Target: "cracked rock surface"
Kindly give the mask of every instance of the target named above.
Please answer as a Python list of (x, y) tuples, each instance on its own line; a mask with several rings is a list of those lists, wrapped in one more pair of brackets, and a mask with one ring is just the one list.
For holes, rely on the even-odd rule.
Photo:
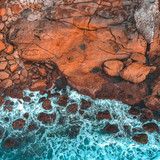
[[(145, 55), (147, 44), (146, 37), (137, 30), (134, 18), (134, 14), (139, 2), (135, 0), (130, 1), (114, 0), (107, 1), (103, 0), (89, 0), (85, 1), (77, 0), (71, 1), (55, 1), (51, 4), (44, 3), (29, 3), (29, 1), (17, 2), (12, 1), (6, 5), (7, 7), (6, 13), (1, 12), (2, 21), (6, 21), (2, 31), (4, 38), (2, 39), (0, 47), (2, 52), (2, 64), (0, 67), (3, 75), (0, 79), (0, 86), (6, 88), (12, 87), (21, 83), (31, 89), (34, 90), (49, 88), (53, 88), (57, 78), (62, 76), (66, 77), (70, 86), (74, 89), (81, 93), (95, 98), (116, 99), (130, 105), (138, 104), (147, 96), (146, 92), (148, 85), (146, 78), (151, 74), (155, 74), (156, 85), (152, 87), (154, 96), (158, 93), (159, 81), (157, 78), (157, 55), (159, 58), (159, 37), (157, 32), (154, 41), (150, 47), (150, 52), (153, 62), (150, 66), (146, 66), (146, 59)], [(12, 43), (11, 51), (6, 50), (8, 43)], [(12, 20), (9, 22), (5, 20), (6, 17)], [(22, 73), (23, 70), (23, 74), (19, 76), (18, 72)], [(149, 83), (153, 83), (152, 79)], [(28, 85), (27, 81), (31, 81)], [(148, 104), (147, 100), (144, 101)]]

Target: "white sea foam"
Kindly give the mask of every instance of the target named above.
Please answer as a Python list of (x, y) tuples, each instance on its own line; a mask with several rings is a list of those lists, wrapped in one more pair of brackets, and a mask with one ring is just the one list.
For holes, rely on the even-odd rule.
[[(59, 106), (56, 102), (58, 98), (49, 98), (52, 102), (53, 109), (50, 111), (44, 111), (41, 104), (38, 104), (39, 99), (48, 95), (40, 95), (39, 91), (33, 93), (29, 91), (24, 91), (24, 95), (28, 97), (31, 93), (35, 95), (31, 98), (31, 102), (20, 102), (19, 100), (8, 97), (8, 99), (14, 101), (14, 107), (12, 112), (8, 112), (3, 110), (3, 105), (0, 109), (1, 116), (0, 117), (0, 121), (1, 127), (4, 131), (5, 135), (1, 141), (2, 145), (5, 139), (13, 136), (19, 138), (21, 142), (21, 146), (17, 149), (13, 150), (5, 150), (1, 145), (0, 150), (0, 155), (1, 159), (20, 160), (46, 160), (115, 160), (150, 160), (154, 159), (157, 160), (157, 158), (160, 154), (160, 142), (159, 144), (160, 135), (157, 133), (148, 134), (149, 143), (145, 145), (139, 144), (133, 141), (132, 138), (133, 135), (132, 128), (142, 128), (142, 123), (137, 119), (133, 119), (133, 117), (127, 113), (130, 107), (120, 102), (112, 100), (99, 100), (101, 99), (94, 100), (87, 96), (81, 95), (74, 91), (71, 91), (68, 87), (67, 92), (68, 97), (69, 95), (69, 100), (68, 105), (76, 102), (80, 106), (81, 99), (83, 98), (92, 102), (92, 106), (82, 115), (78, 112), (74, 115), (70, 114), (66, 111), (66, 107)], [(52, 113), (56, 113), (56, 118), (55, 122), (51, 125), (45, 125), (37, 120), (37, 115), (41, 112)], [(12, 130), (12, 122), (18, 118), (24, 118), (23, 116), (25, 112), (28, 112), (30, 115), (26, 122), (26, 126), (21, 130)], [(117, 124), (119, 129), (118, 133), (109, 135), (107, 134), (101, 134), (100, 130), (105, 126), (108, 122), (112, 124)], [(107, 109), (110, 112), (112, 119), (111, 121), (107, 120), (96, 120), (96, 115), (99, 111), (103, 111)], [(76, 138), (69, 138), (70, 128), (74, 127), (80, 128), (79, 133)], [(36, 123), (39, 129), (32, 132), (27, 132), (27, 126), (32, 122)], [(10, 121), (8, 122), (4, 121), (4, 117), (9, 117)], [(63, 117), (63, 124), (59, 124), (59, 119)], [(128, 133), (124, 129), (124, 125), (129, 127)], [(55, 93), (55, 90), (52, 90), (52, 93)], [(146, 133), (144, 132), (136, 132), (139, 133)]]

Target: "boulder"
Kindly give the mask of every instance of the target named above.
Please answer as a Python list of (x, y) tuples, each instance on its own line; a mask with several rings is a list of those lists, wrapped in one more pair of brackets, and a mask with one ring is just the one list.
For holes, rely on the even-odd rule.
[(103, 68), (105, 73), (111, 76), (119, 76), (120, 71), (122, 70), (124, 66), (123, 62), (116, 60), (112, 60), (104, 62), (104, 68)]
[(0, 52), (6, 48), (4, 43), (0, 40)]
[(59, 99), (57, 103), (59, 105), (65, 107), (67, 105), (68, 101), (68, 96), (66, 95), (60, 95)]
[(140, 53), (132, 53), (131, 57), (130, 58), (134, 61), (144, 64), (146, 63), (146, 58), (144, 54)]
[(159, 128), (157, 124), (153, 123), (148, 123), (143, 125), (144, 130), (146, 130), (146, 131), (151, 133), (157, 131), (158, 133), (159, 129)]
[(102, 112), (98, 112), (97, 116), (96, 114), (96, 119), (100, 120), (107, 119), (111, 120), (111, 116), (108, 110)]
[(138, 143), (145, 144), (149, 143), (148, 142), (148, 138), (147, 134), (139, 134), (135, 135), (131, 138)]
[(6, 68), (8, 63), (6, 62), (0, 62), (0, 70), (5, 70), (5, 68)]
[(133, 63), (124, 69), (122, 71), (120, 74), (121, 77), (126, 80), (132, 82), (136, 83), (140, 83), (144, 81), (145, 80), (147, 75), (150, 73), (151, 67), (146, 66), (140, 63), (135, 62)]
[(0, 89), (1, 87), (4, 88), (8, 88), (12, 86), (13, 84), (12, 80), (8, 79), (6, 79), (1, 82), (0, 83)]
[(81, 104), (80, 108), (84, 110), (90, 108), (91, 106), (91, 102), (89, 101), (87, 101), (84, 99), (81, 100)]
[(25, 120), (21, 119), (19, 119), (15, 120), (12, 124), (13, 128), (16, 129), (22, 129), (25, 125), (26, 124)]
[(144, 104), (145, 102), (146, 107), (154, 111), (159, 111), (160, 109), (160, 99), (155, 96), (151, 95), (149, 96), (147, 96), (144, 100)]
[(137, 109), (133, 107), (132, 106), (128, 112), (129, 114), (134, 115), (136, 116), (140, 114), (140, 111)]
[(113, 134), (118, 132), (119, 130), (117, 125), (115, 124), (107, 124), (101, 131), (102, 133)]
[(56, 118), (56, 115), (54, 114), (48, 114), (41, 112), (38, 116), (38, 118), (37, 119), (43, 123), (46, 124), (50, 124), (54, 122)]
[(18, 140), (13, 138), (9, 138), (5, 140), (3, 144), (3, 148), (8, 149), (13, 149), (18, 148), (19, 144)]
[(151, 121), (154, 117), (154, 115), (152, 111), (148, 109), (149, 110), (142, 111), (142, 114), (146, 119)]
[(78, 111), (78, 104), (72, 104), (67, 107), (67, 111), (74, 114)]
[(34, 82), (30, 88), (31, 91), (38, 91), (46, 89), (47, 85), (45, 80), (39, 80), (35, 82)]
[(17, 89), (12, 89), (10, 95), (12, 98), (17, 98), (22, 99), (23, 97), (23, 90)]
[(9, 78), (9, 74), (8, 73), (4, 71), (0, 71), (0, 80), (3, 80)]
[(45, 110), (49, 110), (52, 109), (51, 101), (47, 99), (48, 100), (44, 100), (42, 106)]

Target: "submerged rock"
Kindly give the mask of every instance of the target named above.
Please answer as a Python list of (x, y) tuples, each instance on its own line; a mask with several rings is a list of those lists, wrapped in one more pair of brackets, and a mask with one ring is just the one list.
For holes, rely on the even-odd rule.
[(78, 111), (78, 104), (72, 104), (67, 107), (67, 111), (74, 114)]
[(26, 124), (25, 120), (21, 119), (19, 119), (15, 120), (12, 124), (12, 127), (15, 129), (22, 129), (25, 125)]
[(91, 106), (91, 102), (89, 101), (87, 101), (84, 99), (81, 100), (81, 104), (80, 108), (84, 110), (89, 108)]
[(13, 149), (18, 148), (19, 144), (19, 142), (15, 139), (13, 138), (9, 138), (5, 140), (3, 144), (3, 148), (8, 149)]
[(65, 107), (67, 104), (68, 100), (68, 96), (66, 95), (60, 95), (59, 99), (57, 103), (59, 105)]
[(157, 124), (153, 123), (148, 123), (143, 125), (144, 130), (145, 130), (151, 133), (157, 131), (158, 133), (159, 129), (159, 128)]
[(136, 134), (138, 135), (134, 135), (132, 138), (133, 140), (139, 143), (146, 144), (148, 143), (148, 138), (147, 134)]
[(131, 107), (131, 109), (127, 112), (132, 115), (136, 115), (136, 116), (140, 114), (140, 111), (137, 109), (133, 107)]
[(107, 119), (111, 120), (111, 116), (108, 110), (102, 112), (98, 112), (97, 116), (96, 114), (96, 119), (100, 120)]
[(49, 100), (44, 100), (42, 106), (45, 110), (49, 110), (52, 109), (51, 101)]
[(102, 133), (113, 134), (118, 132), (119, 130), (117, 125), (115, 124), (107, 124), (101, 131)]
[(38, 118), (37, 119), (43, 123), (46, 124), (50, 124), (54, 122), (56, 118), (56, 115), (54, 114), (48, 114), (41, 112), (38, 116)]

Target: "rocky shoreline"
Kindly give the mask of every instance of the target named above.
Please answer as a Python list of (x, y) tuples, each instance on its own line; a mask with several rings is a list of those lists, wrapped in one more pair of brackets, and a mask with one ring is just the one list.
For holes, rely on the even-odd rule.
[[(65, 107), (68, 99), (66, 95), (52, 95), (49, 91), (55, 87), (59, 90), (63, 89), (65, 93), (65, 88), (68, 84), (72, 89), (77, 91), (81, 94), (87, 95), (95, 99), (112, 99), (120, 101), (133, 107), (128, 112), (135, 116), (141, 114), (141, 121), (145, 122), (154, 119), (160, 122), (160, 64), (159, 31), (156, 32), (154, 42), (150, 44), (150, 49), (147, 49), (147, 43), (143, 36), (137, 31), (134, 16), (135, 8), (139, 5), (137, 1), (126, 1), (118, 0), (103, 1), (99, 0), (85, 1), (74, 0), (72, 1), (48, 1), (40, 3), (23, 3), (20, 1), (4, 1), (0, 2), (0, 91), (0, 106), (5, 103), (6, 105), (12, 103), (4, 101), (6, 96), (22, 99), (29, 102), (30, 97), (23, 97), (23, 90), (39, 91), (42, 95), (47, 93), (48, 97), (59, 96), (58, 104)], [(158, 131), (157, 127), (149, 123), (142, 128), (150, 132)], [(47, 110), (52, 108), (48, 99), (41, 99), (43, 103), (43, 108)], [(50, 122), (50, 116), (54, 119), (53, 115), (40, 115), (39, 119), (48, 123), (47, 118)], [(109, 113), (106, 111), (97, 115), (98, 119), (109, 118)], [(68, 110), (73, 113), (77, 112), (77, 104), (68, 107)], [(16, 121), (13, 126), (23, 127), (24, 122), (20, 120), (17, 125)], [(89, 107), (89, 103), (84, 100), (82, 110)], [(117, 131), (116, 127), (112, 126), (108, 132), (113, 131), (113, 133)], [(135, 136), (133, 139), (140, 142), (139, 136)], [(13, 110), (7, 107), (3, 109)], [(145, 140), (141, 143), (146, 143), (146, 137)], [(146, 61), (149, 61), (149, 67)], [(107, 126), (104, 130), (108, 130)]]

